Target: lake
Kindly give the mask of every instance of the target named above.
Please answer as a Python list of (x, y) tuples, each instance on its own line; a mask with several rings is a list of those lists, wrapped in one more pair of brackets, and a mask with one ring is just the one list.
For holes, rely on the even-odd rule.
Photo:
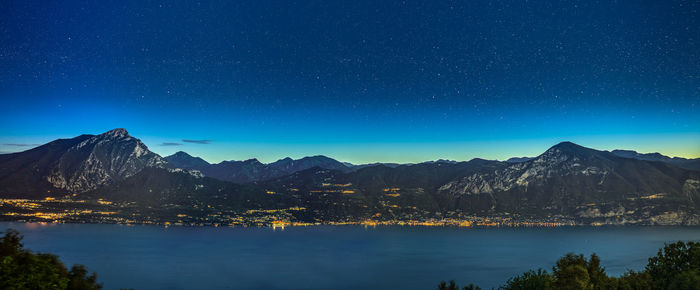
[(289, 227), (283, 230), (266, 228), (161, 227), (94, 224), (46, 224), (1, 222), (0, 229), (16, 228), (25, 236), (24, 243), (30, 250), (57, 254), (67, 264), (83, 264), (96, 273), (107, 289), (131, 288), (142, 289), (371, 289), (379, 288), (398, 289), (434, 289), (440, 281), (454, 279), (460, 284), (475, 283), (483, 288), (498, 287), (509, 277), (540, 267), (550, 270), (557, 258), (569, 252), (599, 255), (609, 274), (620, 275), (628, 269), (640, 270), (665, 242), (681, 240), (700, 241), (700, 227), (615, 227), (505, 228), (395, 227), (331, 226)]

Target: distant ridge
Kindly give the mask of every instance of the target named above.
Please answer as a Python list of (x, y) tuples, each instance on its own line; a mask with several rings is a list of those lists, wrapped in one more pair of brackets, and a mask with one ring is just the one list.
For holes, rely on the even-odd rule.
[(534, 159), (533, 157), (512, 157), (506, 160), (505, 161), (505, 162), (512, 163), (516, 163), (528, 161)]
[(199, 170), (199, 168), (205, 167), (210, 165), (208, 162), (199, 157), (194, 157), (183, 151), (179, 151), (171, 155), (164, 158), (164, 159), (174, 166), (178, 168), (187, 169), (192, 169)]
[(225, 161), (215, 164), (210, 164), (204, 160), (198, 157), (194, 157), (184, 152), (180, 151), (164, 158), (175, 167), (190, 170), (197, 170), (201, 172), (206, 176), (216, 178), (221, 180), (242, 183), (249, 183), (262, 181), (278, 177), (314, 167), (318, 167), (326, 169), (338, 170), (346, 172), (352, 170), (352, 166), (348, 166), (334, 159), (320, 155), (302, 158), (295, 160), (288, 157), (268, 164), (264, 164), (255, 159), (251, 159), (243, 161)]
[(700, 170), (700, 158), (690, 159), (675, 157), (672, 158), (658, 153), (648, 153), (644, 154), (631, 150), (613, 150), (612, 153), (616, 155), (621, 157), (637, 159), (638, 160), (653, 161), (669, 163), (682, 168), (693, 170)]

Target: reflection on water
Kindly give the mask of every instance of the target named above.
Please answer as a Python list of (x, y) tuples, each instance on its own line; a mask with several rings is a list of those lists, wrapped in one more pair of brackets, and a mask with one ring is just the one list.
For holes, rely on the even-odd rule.
[(0, 229), (16, 228), (25, 235), (25, 246), (33, 250), (56, 253), (69, 264), (80, 263), (97, 272), (106, 289), (130, 288), (145, 289), (189, 289), (198, 288), (221, 289), (339, 289), (372, 288), (433, 289), (440, 280), (455, 279), (459, 284), (476, 283), (485, 288), (496, 287), (512, 276), (532, 268), (542, 267), (549, 270), (556, 259), (567, 252), (598, 253), (609, 274), (618, 275), (629, 269), (641, 269), (664, 243), (679, 240), (700, 240), (700, 228), (662, 227), (613, 227), (473, 229), (467, 228), (330, 226), (258, 228), (169, 227), (81, 224), (0, 223)]

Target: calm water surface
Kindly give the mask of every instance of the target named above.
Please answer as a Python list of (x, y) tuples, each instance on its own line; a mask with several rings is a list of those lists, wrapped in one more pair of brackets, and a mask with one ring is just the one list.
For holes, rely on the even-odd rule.
[(366, 228), (359, 226), (325, 226), (278, 229), (260, 228), (164, 227), (85, 224), (31, 224), (2, 222), (0, 229), (16, 228), (25, 236), (24, 245), (31, 250), (55, 253), (68, 264), (80, 263), (97, 272), (106, 289), (130, 288), (141, 289), (354, 289), (358, 288), (433, 289), (442, 280), (454, 279), (461, 284), (473, 282), (483, 287), (498, 287), (509, 277), (537, 267), (550, 269), (558, 257), (568, 252), (599, 254), (608, 273), (618, 275), (629, 269), (641, 269), (664, 243), (679, 240), (700, 240), (700, 227), (613, 227), (469, 229), (461, 228), (391, 227)]

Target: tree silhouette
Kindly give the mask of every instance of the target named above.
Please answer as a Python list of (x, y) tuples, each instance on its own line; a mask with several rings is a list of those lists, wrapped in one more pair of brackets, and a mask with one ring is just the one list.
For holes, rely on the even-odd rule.
[(16, 230), (8, 229), (0, 241), (0, 289), (67, 289), (86, 290), (101, 289), (102, 285), (97, 283), (97, 277), (95, 273), (87, 277), (88, 271), (83, 265), (76, 265), (69, 271), (56, 255), (40, 253), (35, 254), (23, 248), (21, 241), (24, 238)]
[[(660, 249), (655, 257), (649, 258), (649, 262), (645, 269), (650, 275), (652, 282), (652, 287), (656, 289), (700, 289), (700, 243), (692, 242), (685, 243), (680, 241), (675, 243), (665, 245), (664, 249)], [(687, 284), (696, 285), (691, 288), (685, 288)]]
[[(679, 242), (668, 244), (659, 250), (656, 256), (649, 258), (649, 263), (642, 272), (629, 271), (618, 278), (607, 275), (599, 257), (593, 253), (588, 260), (583, 255), (570, 253), (558, 259), (551, 274), (541, 269), (535, 271), (531, 270), (507, 280), (506, 284), (498, 288), (502, 290), (569, 289), (594, 289), (598, 290), (617, 289), (621, 290), (666, 289), (700, 290), (700, 242)], [(438, 290), (453, 289), (459, 289), (453, 280), (449, 284), (444, 281), (438, 285)], [(463, 289), (479, 289), (477, 286), (469, 285), (476, 288), (463, 287)]]
[(531, 270), (522, 274), (522, 275), (510, 278), (506, 283), (506, 285), (499, 287), (499, 289), (508, 290), (514, 290), (547, 289), (549, 288), (552, 282), (551, 276), (544, 270), (540, 268), (536, 271)]
[[(459, 287), (454, 280), (452, 280), (448, 283), (444, 281), (443, 281), (438, 285), (437, 290), (460, 290)], [(462, 290), (481, 290), (481, 288), (473, 284), (469, 284), (469, 285), (463, 287)]]

